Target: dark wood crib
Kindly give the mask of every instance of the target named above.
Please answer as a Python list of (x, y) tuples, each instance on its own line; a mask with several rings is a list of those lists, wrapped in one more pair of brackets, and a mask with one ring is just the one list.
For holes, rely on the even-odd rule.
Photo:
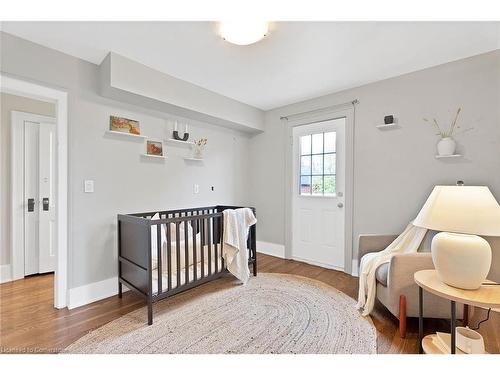
[[(182, 292), (218, 278), (227, 272), (222, 256), (223, 242), (223, 210), (241, 208), (236, 206), (212, 206), (195, 208), (118, 215), (118, 293), (122, 298), (122, 284), (141, 296), (147, 301), (148, 321), (149, 326), (153, 323), (152, 303)], [(256, 242), (256, 225), (252, 225), (249, 231), (247, 246), (249, 253), (249, 265), (252, 265), (254, 277), (257, 275)]]

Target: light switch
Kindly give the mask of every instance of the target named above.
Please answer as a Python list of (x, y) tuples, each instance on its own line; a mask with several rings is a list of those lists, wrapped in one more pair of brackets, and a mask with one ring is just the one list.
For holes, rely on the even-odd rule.
[(194, 194), (198, 194), (199, 192), (199, 186), (198, 184), (194, 184), (193, 186), (193, 190)]
[(84, 183), (84, 192), (87, 193), (93, 193), (94, 191), (94, 181), (92, 180), (85, 180)]

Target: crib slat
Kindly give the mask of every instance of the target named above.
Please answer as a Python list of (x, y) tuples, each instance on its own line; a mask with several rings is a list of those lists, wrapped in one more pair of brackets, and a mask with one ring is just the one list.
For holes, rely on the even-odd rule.
[(184, 284), (190, 283), (189, 282), (189, 255), (188, 244), (189, 246), (188, 239), (189, 241), (188, 234), (188, 220), (184, 220), (184, 242), (185, 252), (184, 256), (185, 266), (185, 277)]
[(248, 233), (246, 245), (246, 249), (248, 253), (248, 256), (249, 260), (252, 260), (253, 255), (252, 253), (250, 243), (251, 245), (251, 236), (252, 234), (250, 229), (248, 232)]
[(175, 225), (176, 237), (176, 278), (177, 282), (176, 287), (177, 288), (181, 286), (180, 279), (180, 240), (180, 223), (176, 221)]
[(157, 223), (156, 227), (157, 233), (157, 261), (158, 283), (158, 288), (157, 292), (160, 293), (162, 292), (162, 252), (161, 233), (161, 229), (162, 225)]
[(204, 250), (205, 250), (204, 246), (205, 240), (205, 236), (204, 223), (202, 219), (201, 219), (199, 220), (198, 220), (200, 227), (200, 237), (201, 263), (201, 277), (202, 279), (205, 275), (205, 267), (204, 263), (205, 261)]
[(196, 221), (192, 219), (191, 224), (193, 231), (192, 235), (193, 247), (192, 245), (193, 251), (193, 281), (197, 281), (197, 251), (196, 234), (197, 230), (196, 225)]
[(214, 243), (215, 263), (215, 273), (219, 272), (219, 264), (218, 245), (218, 217), (214, 217), (213, 220), (213, 233)]
[(221, 233), (222, 217), (220, 216), (218, 217), (217, 218), (217, 236), (218, 250), (219, 252), (218, 257), (219, 267), (219, 271), (222, 271), (223, 269), (222, 254), (222, 242)]
[(207, 230), (208, 250), (208, 274), (211, 275), (212, 273), (212, 241), (211, 224), (212, 218), (207, 218)]
[(172, 264), (171, 233), (171, 225), (169, 222), (167, 225), (166, 235), (167, 239), (167, 268), (168, 286), (168, 290), (169, 292), (172, 288), (172, 277), (171, 279), (172, 271)]

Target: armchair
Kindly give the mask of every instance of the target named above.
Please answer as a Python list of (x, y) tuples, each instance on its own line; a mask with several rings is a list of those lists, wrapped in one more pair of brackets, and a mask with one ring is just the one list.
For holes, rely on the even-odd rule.
[[(429, 246), (433, 233), (429, 232), (425, 237), (417, 253), (409, 254), (396, 254), (388, 264), (381, 265), (376, 271), (376, 297), (399, 321), (399, 331), (402, 338), (406, 337), (406, 317), (418, 317), (418, 287), (414, 281), (414, 273), (420, 270), (434, 269)], [(372, 252), (376, 252), (385, 249), (398, 235), (360, 235), (359, 240), (358, 264), (363, 255)], [(431, 318), (449, 318), (450, 314), (448, 301), (431, 294), (424, 292), (424, 317)], [(461, 318), (463, 314), (463, 309), (460, 304), (457, 308), (457, 318)]]

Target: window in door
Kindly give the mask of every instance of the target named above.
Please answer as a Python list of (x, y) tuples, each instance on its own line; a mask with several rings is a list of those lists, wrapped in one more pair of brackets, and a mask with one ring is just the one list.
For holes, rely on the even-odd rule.
[(335, 196), (336, 192), (336, 132), (326, 132), (307, 135), (300, 137), (300, 148), (299, 191), (301, 196)]

